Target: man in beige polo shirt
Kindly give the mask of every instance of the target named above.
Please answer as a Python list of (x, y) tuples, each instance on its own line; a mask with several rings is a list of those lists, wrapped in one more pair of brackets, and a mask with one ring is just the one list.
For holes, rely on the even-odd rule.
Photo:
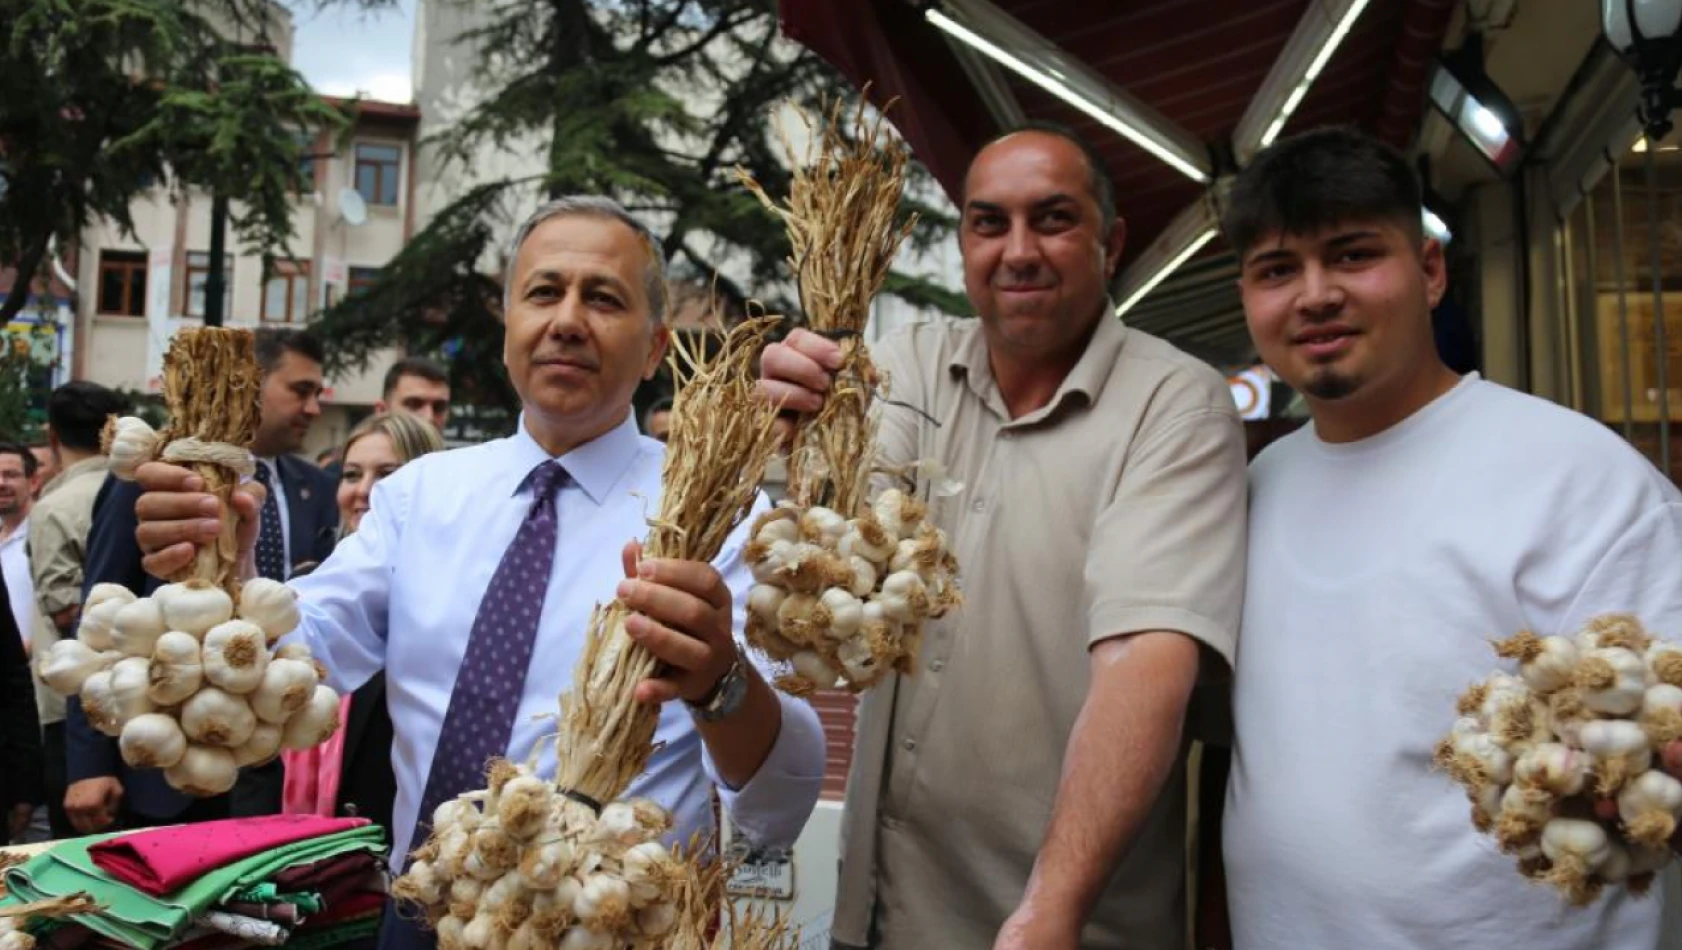
[[(831, 936), (837, 946), (894, 950), (1074, 950), (1078, 947), (1180, 950), (1184, 945), (1185, 717), (1198, 675), (1224, 681), (1234, 650), (1244, 579), (1246, 492), (1242, 430), (1227, 386), (1211, 368), (1115, 319), (1107, 293), (1125, 238), (1101, 159), (1065, 130), (1035, 127), (1005, 136), (980, 151), (967, 174), (960, 237), (967, 292), (980, 318), (918, 324), (884, 340), (871, 352), (892, 380), (891, 398), (916, 408), (884, 407), (879, 449), (884, 464), (938, 459), (965, 488), (932, 507), (960, 557), (965, 604), (925, 636), (919, 673), (887, 682), (864, 697), (847, 799), (840, 888)], [(831, 341), (799, 330), (764, 355), (762, 393), (796, 411), (816, 411), (839, 356)]]
[[(91, 527), (94, 498), (107, 477), (108, 459), (101, 451), (101, 433), (108, 417), (128, 411), (128, 400), (116, 392), (89, 381), (73, 381), (56, 388), (47, 400), (48, 432), (61, 472), (45, 485), (32, 513), (29, 542), (31, 572), (36, 603), (36, 624), (32, 639), (34, 653), (40, 657), (61, 637), (73, 635), (79, 615), (87, 539)], [(34, 689), (43, 735), (44, 787), (52, 837), (71, 837), (76, 833), (62, 807), (66, 788), (65, 699), (37, 680)]]

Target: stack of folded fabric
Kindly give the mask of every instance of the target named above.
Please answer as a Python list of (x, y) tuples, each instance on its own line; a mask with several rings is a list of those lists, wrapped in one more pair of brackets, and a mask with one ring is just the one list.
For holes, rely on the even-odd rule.
[(306, 815), (285, 815), (223, 821), (64, 841), (5, 873), (6, 895), (0, 898), (0, 910), (9, 905), (85, 892), (100, 909), (48, 924), (37, 934), (44, 949), (122, 947), (143, 950), (216, 950), (277, 945), (312, 950), (370, 941), (377, 931), (385, 900), (384, 832), (364, 819), (337, 819)]

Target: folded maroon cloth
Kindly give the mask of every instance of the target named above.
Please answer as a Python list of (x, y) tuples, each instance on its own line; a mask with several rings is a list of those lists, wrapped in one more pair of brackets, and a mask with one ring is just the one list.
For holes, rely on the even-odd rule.
[(366, 818), (329, 818), (311, 815), (275, 815), (252, 818), (232, 819), (149, 830), (116, 837), (90, 846), (88, 852), (94, 864), (120, 881), (154, 897), (170, 894), (213, 870), (272, 849), (366, 825)]
[(321, 889), (345, 878), (359, 878), (363, 872), (380, 867), (382, 863), (381, 856), (365, 851), (357, 851), (330, 857), (306, 864), (293, 865), (275, 873), (270, 879), (281, 892), (294, 893)]
[(363, 892), (351, 896), (335, 905), (307, 918), (304, 924), (297, 932), (306, 933), (342, 923), (349, 920), (382, 914), (387, 900), (387, 895), (379, 892)]

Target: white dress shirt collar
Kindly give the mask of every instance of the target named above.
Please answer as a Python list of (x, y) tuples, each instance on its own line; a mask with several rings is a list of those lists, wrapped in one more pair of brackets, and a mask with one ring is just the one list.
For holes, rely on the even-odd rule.
[[(593, 440), (578, 446), (556, 460), (593, 503), (600, 506), (630, 469), (641, 448), (641, 437), (632, 415), (628, 413), (626, 418), (617, 426)], [(512, 480), (507, 494), (515, 494), (524, 488), (529, 474), (540, 464), (553, 458), (528, 432), (526, 415), (522, 414), (515, 434), (508, 444), (515, 457), (506, 473)]]

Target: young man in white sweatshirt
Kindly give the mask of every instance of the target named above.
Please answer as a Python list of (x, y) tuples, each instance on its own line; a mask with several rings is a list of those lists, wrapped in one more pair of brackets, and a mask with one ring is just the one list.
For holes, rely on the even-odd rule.
[(1553, 404), (1447, 368), (1435, 351), (1430, 313), (1445, 291), (1444, 251), (1421, 233), (1421, 189), (1406, 159), (1375, 141), (1347, 130), (1320, 130), (1288, 139), (1259, 154), (1235, 183), (1224, 224), (1241, 263), (1240, 286), (1250, 331), (1262, 358), (1307, 400), (1313, 423), (1268, 448), (1252, 465), (1249, 570), (1234, 693), (1237, 744), (1223, 828), (1233, 933), (1238, 950), (1426, 950), (1522, 947), (1544, 950), (1654, 950), (1661, 945), (1662, 885), (1641, 900), (1616, 887), (1589, 908), (1570, 910), (1552, 889), (1526, 881), (1491, 839), (1474, 831), (1465, 793), (1431, 763), (1432, 747), (1454, 723), (1456, 695), (1499, 666), (1489, 641), (1516, 632), (1569, 633), (1600, 612), (1629, 611), (1668, 636), (1682, 632), (1682, 495), (1642, 457), (1603, 425)]

